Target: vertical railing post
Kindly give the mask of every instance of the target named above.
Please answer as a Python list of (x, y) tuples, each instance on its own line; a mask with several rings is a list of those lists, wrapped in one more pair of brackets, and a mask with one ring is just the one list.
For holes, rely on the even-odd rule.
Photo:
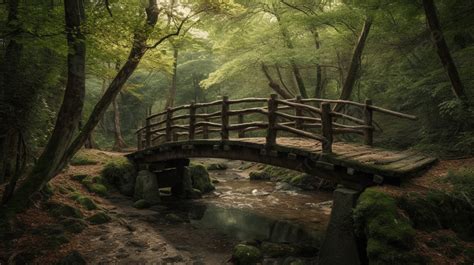
[[(303, 121), (298, 119), (298, 120), (295, 121), (295, 128), (301, 130), (303, 127)], [(297, 107), (295, 109), (295, 115), (299, 117), (301, 117), (303, 116), (302, 109)], [(296, 103), (302, 104), (302, 98), (299, 94), (296, 98)]]
[[(209, 134), (208, 125), (203, 125), (203, 139), (209, 139)], [(209, 120), (210, 119), (206, 118), (205, 117), (204, 122), (208, 122)]]
[[(238, 131), (238, 137), (241, 138), (245, 138), (245, 131), (246, 130), (242, 129)], [(243, 124), (244, 122), (244, 116), (243, 114), (239, 114), (238, 117), (238, 122), (239, 124)]]
[(146, 121), (146, 127), (145, 131), (146, 131), (145, 135), (145, 139), (146, 143), (145, 142), (145, 147), (148, 148), (151, 146), (151, 120), (147, 118)]
[(172, 140), (173, 135), (172, 134), (172, 114), (173, 116), (171, 109), (169, 108), (167, 108), (166, 117), (166, 125), (165, 136), (166, 142), (171, 142)]
[(323, 153), (332, 153), (332, 146), (333, 138), (332, 127), (332, 123), (331, 108), (330, 103), (324, 102), (322, 103), (321, 104), (321, 114), (322, 132), (323, 136), (327, 139), (327, 142), (323, 142), (322, 147)]
[(229, 132), (228, 128), (229, 124), (229, 117), (228, 113), (229, 109), (228, 97), (227, 96), (223, 96), (222, 102), (221, 119), (221, 139), (224, 140), (228, 140), (229, 138)]
[(188, 139), (190, 140), (194, 140), (195, 136), (195, 131), (196, 115), (195, 117), (196, 112), (196, 108), (194, 104), (194, 102), (193, 101), (190, 105), (190, 109), (189, 114), (190, 115), (189, 120), (189, 124)]
[(370, 107), (372, 104), (372, 100), (366, 98), (365, 102), (364, 113), (364, 117), (365, 125), (370, 127), (364, 130), (364, 143), (367, 145), (373, 145), (373, 127), (372, 129), (373, 123), (373, 111)]
[(278, 95), (273, 93), (268, 101), (268, 124), (266, 140), (266, 145), (268, 146), (272, 146), (276, 144), (277, 132), (277, 119), (276, 112), (278, 108)]

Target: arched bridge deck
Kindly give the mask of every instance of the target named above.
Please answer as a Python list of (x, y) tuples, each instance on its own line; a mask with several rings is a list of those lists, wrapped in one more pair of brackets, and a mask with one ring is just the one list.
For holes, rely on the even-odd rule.
[[(372, 146), (374, 129), (372, 118), (374, 110), (401, 118), (414, 119), (417, 117), (373, 106), (369, 100), (364, 104), (350, 101), (307, 99), (280, 100), (273, 94), (270, 99), (248, 99), (230, 100), (225, 97), (220, 101), (180, 106), (151, 116), (146, 119), (146, 126), (137, 131), (138, 141), (138, 151), (127, 156), (140, 164), (148, 164), (197, 157), (223, 158), (250, 161), (273, 165), (308, 173), (339, 182), (366, 185), (370, 182), (382, 182), (386, 180), (396, 180), (413, 176), (434, 163), (437, 159), (412, 151), (392, 151)], [(335, 104), (347, 105), (361, 109), (362, 117), (353, 116), (332, 110)], [(335, 140), (338, 134), (355, 134), (362, 135), (364, 143), (351, 143)], [(245, 104), (243, 108), (230, 107)], [(263, 103), (267, 106), (254, 107)], [(244, 116), (251, 121), (245, 122)]]

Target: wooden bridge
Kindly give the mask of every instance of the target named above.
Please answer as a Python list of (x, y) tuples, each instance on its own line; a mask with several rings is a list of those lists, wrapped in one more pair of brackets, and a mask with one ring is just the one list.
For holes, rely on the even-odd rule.
[[(308, 99), (297, 98), (286, 100), (279, 99), (275, 94), (269, 98), (260, 98), (230, 99), (224, 96), (221, 100), (205, 103), (193, 103), (168, 109), (162, 112), (147, 117), (145, 126), (137, 131), (137, 139), (138, 151), (127, 156), (143, 166), (168, 161), (175, 161), (195, 157), (223, 158), (250, 161), (278, 166), (303, 172), (342, 183), (365, 186), (373, 182), (377, 183), (398, 181), (403, 178), (411, 177), (433, 164), (437, 160), (412, 151), (392, 151), (373, 147), (374, 126), (373, 113), (379, 112), (393, 117), (416, 120), (414, 116), (374, 106), (370, 100), (360, 103), (346, 100)], [(361, 117), (332, 110), (336, 104), (360, 109)], [(362, 136), (363, 143), (336, 141), (336, 137), (342, 134), (354, 134)]]

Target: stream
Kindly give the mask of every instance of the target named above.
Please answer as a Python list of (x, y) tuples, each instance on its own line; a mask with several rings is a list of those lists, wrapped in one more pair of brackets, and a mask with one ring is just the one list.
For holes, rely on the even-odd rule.
[[(316, 264), (317, 251), (329, 219), (332, 194), (328, 192), (304, 191), (286, 184), (267, 181), (249, 181), (248, 171), (238, 169), (242, 162), (211, 159), (205, 159), (206, 163), (225, 163), (229, 169), (209, 171), (210, 177), (214, 180), (216, 189), (199, 200), (173, 201), (163, 196), (163, 203), (144, 210), (133, 209), (131, 199), (118, 195), (114, 195), (107, 199), (111, 203), (105, 207), (118, 222), (97, 226), (86, 235), (89, 244), (81, 250), (90, 263), (151, 264), (228, 264), (231, 260), (233, 247), (239, 243), (257, 244), (263, 242), (285, 243), (315, 249), (301, 261), (305, 264)], [(285, 257), (276, 259), (269, 258), (264, 260), (263, 264), (291, 264), (291, 258)]]

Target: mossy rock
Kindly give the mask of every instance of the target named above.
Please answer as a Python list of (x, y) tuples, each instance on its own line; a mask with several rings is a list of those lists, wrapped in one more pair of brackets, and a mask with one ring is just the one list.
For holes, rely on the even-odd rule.
[(81, 233), (88, 225), (83, 219), (71, 218), (66, 218), (61, 222), (64, 226), (65, 230), (75, 234)]
[(87, 218), (87, 222), (88, 221), (93, 224), (102, 224), (110, 222), (112, 219), (111, 217), (104, 212), (99, 212)]
[(298, 252), (297, 248), (294, 247), (288, 244), (278, 243), (267, 242), (263, 242), (261, 245), (261, 250), (264, 256), (267, 256), (272, 258), (285, 257), (293, 256), (297, 254)]
[(134, 189), (135, 183), (135, 176), (137, 175), (135, 171), (135, 167), (128, 159), (124, 158), (116, 158), (106, 164), (101, 172), (101, 176), (111, 185), (115, 186), (123, 194), (129, 196), (133, 196)]
[(54, 249), (57, 248), (62, 245), (70, 242), (70, 240), (63, 234), (59, 234), (61, 235), (56, 235), (48, 237), (45, 243), (46, 247), (50, 249)]
[(179, 216), (173, 213), (168, 213), (170, 214), (166, 214), (165, 217), (166, 220), (171, 223), (178, 224), (176, 223), (181, 223), (185, 222), (185, 220)]
[(86, 174), (75, 174), (77, 175), (72, 175), (71, 178), (73, 180), (81, 182), (82, 181), (89, 176)]
[(263, 259), (263, 256), (261, 251), (257, 247), (243, 244), (239, 244), (234, 247), (232, 256), (234, 261), (235, 261), (235, 264), (240, 265), (249, 265), (256, 264), (260, 263)]
[(212, 163), (208, 165), (207, 166), (207, 170), (225, 170), (229, 167), (226, 164), (222, 163)]
[(263, 171), (253, 171), (249, 173), (249, 176), (250, 180), (269, 180), (271, 179), (271, 175)]
[(84, 196), (79, 196), (76, 200), (78, 203), (82, 205), (85, 209), (89, 210), (93, 210), (98, 209), (97, 205), (95, 204), (93, 200), (88, 197)]
[(48, 203), (48, 208), (52, 215), (56, 217), (65, 217), (82, 218), (83, 216), (80, 210), (72, 206), (66, 204), (52, 203)]
[(141, 209), (149, 208), (151, 206), (146, 200), (142, 199), (137, 201), (133, 204), (133, 206), (134, 208)]
[(102, 196), (106, 196), (108, 193), (108, 189), (105, 185), (105, 182), (102, 177), (98, 176), (87, 176), (86, 178), (81, 181), (81, 182), (89, 191), (99, 195)]
[(198, 199), (202, 198), (202, 192), (198, 189), (192, 188), (194, 189), (192, 189), (188, 191), (187, 192), (186, 197), (189, 199)]
[(215, 188), (211, 182), (209, 175), (209, 174), (204, 166), (200, 164), (194, 164), (188, 167), (189, 171), (188, 171), (191, 177), (192, 181), (192, 187), (199, 190), (203, 193), (206, 193), (214, 190)]
[(399, 215), (395, 199), (384, 193), (372, 189), (368, 189), (359, 196), (358, 203), (354, 211), (354, 224), (356, 233), (359, 237), (367, 239), (367, 253), (370, 264), (413, 264), (423, 258), (413, 254), (415, 231), (408, 220), (404, 217)]

